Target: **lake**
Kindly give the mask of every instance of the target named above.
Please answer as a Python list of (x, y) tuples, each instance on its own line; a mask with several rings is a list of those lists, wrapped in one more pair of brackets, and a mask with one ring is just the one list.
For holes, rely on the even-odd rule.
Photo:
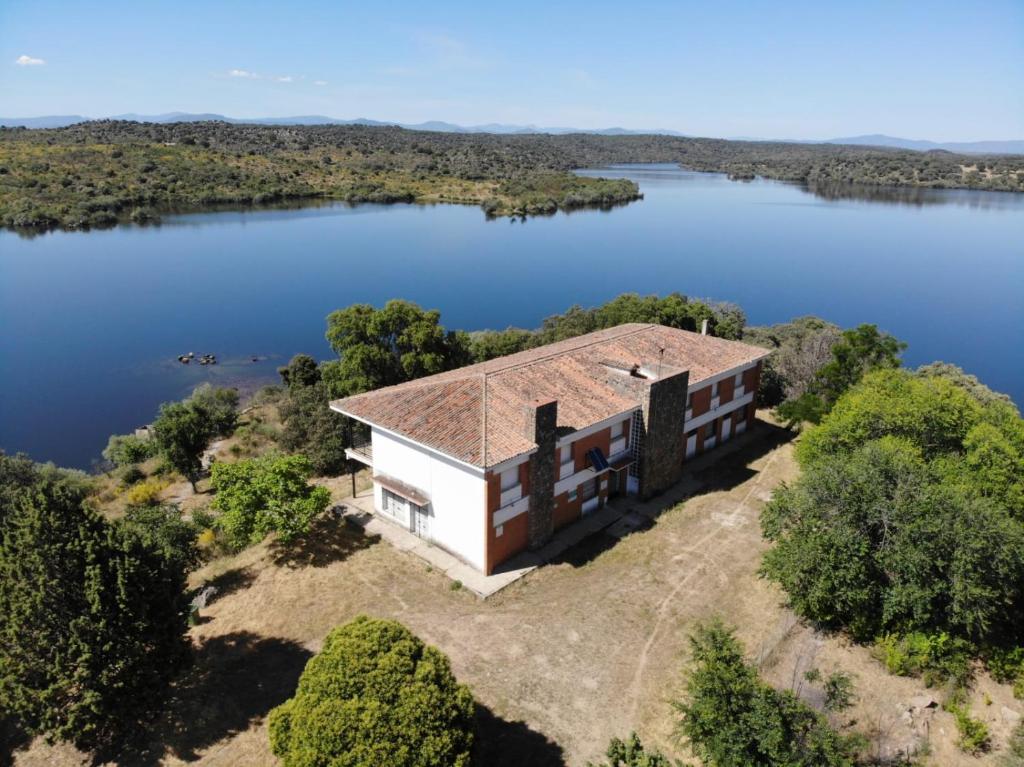
[[(959, 365), (1024, 403), (1024, 195), (967, 191), (819, 189), (766, 181), (744, 183), (667, 166), (617, 166), (587, 174), (633, 178), (646, 199), (607, 211), (581, 211), (524, 221), (487, 220), (478, 207), (447, 205), (326, 205), (297, 209), (202, 213), (166, 217), (160, 226), (123, 226), (103, 231), (50, 233), (30, 238), (0, 230), (0, 448), (68, 466), (89, 468), (112, 433), (125, 433), (152, 420), (159, 403), (181, 398), (203, 380), (249, 388), (276, 381), (276, 367), (299, 351), (328, 359), (324, 316), (355, 301), (378, 304), (397, 296), (440, 310), (446, 326), (469, 329), (538, 326), (543, 318), (576, 303), (593, 306), (626, 291), (671, 293), (733, 301), (745, 308), (750, 324), (765, 324), (813, 313), (845, 326), (872, 321), (910, 344), (905, 361), (913, 366), (940, 358)], [(218, 366), (180, 365), (175, 357), (186, 352), (217, 354)]]

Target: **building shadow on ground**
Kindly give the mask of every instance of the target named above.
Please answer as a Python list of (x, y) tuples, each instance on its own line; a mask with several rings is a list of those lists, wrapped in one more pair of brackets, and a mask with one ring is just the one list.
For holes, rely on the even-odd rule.
[(656, 516), (689, 499), (714, 492), (726, 492), (756, 477), (759, 471), (750, 467), (753, 463), (796, 437), (794, 431), (758, 419), (755, 428), (728, 445), (692, 460), (691, 467), (680, 481), (663, 493), (647, 501), (640, 501), (629, 497), (617, 499), (614, 503), (635, 521), (622, 535), (613, 535), (616, 525), (595, 532), (550, 560), (549, 564), (566, 564), (576, 567), (582, 567), (614, 547), (624, 536), (643, 531), (654, 524), (653, 518), (644, 514), (628, 514), (641, 507), (654, 511)]
[(564, 753), (561, 747), (523, 722), (510, 722), (497, 715), (484, 705), (476, 703), (476, 730), (471, 765), (478, 767), (565, 767)]
[(269, 548), (275, 565), (295, 568), (308, 567), (324, 567), (342, 560), (363, 549), (370, 547), (380, 540), (380, 536), (368, 535), (358, 526), (349, 524), (340, 514), (328, 513), (314, 521), (309, 532), (287, 543), (275, 540)]
[(286, 639), (260, 636), (245, 630), (209, 638), (196, 648), (194, 665), (184, 672), (172, 689), (165, 711), (147, 729), (146, 743), (128, 743), (119, 748), (117, 763), (155, 767), (169, 754), (182, 761), (193, 761), (199, 758), (201, 751), (248, 728), (293, 695), (299, 678), (312, 653), (298, 643)]

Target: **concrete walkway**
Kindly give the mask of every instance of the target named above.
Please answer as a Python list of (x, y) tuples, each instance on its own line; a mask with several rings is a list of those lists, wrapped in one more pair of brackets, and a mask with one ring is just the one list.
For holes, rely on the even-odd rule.
[(756, 429), (731, 440), (713, 451), (690, 461), (682, 479), (666, 492), (648, 501), (642, 501), (634, 496), (619, 497), (611, 500), (602, 508), (555, 533), (551, 540), (541, 549), (521, 553), (498, 566), (497, 571), (488, 577), (451, 554), (373, 512), (373, 490), (361, 490), (356, 496), (345, 499), (339, 508), (349, 522), (362, 528), (366, 534), (380, 537), (399, 550), (412, 553), (480, 597), (487, 598), (546, 563), (556, 559), (587, 538), (602, 531), (619, 538), (646, 527), (661, 513), (699, 491), (705, 485), (695, 477), (699, 472), (724, 459), (747, 444), (757, 433)]

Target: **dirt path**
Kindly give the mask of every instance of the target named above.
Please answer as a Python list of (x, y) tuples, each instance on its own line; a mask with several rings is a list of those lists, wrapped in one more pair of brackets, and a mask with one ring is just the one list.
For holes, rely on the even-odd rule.
[[(200, 576), (214, 579), (222, 592), (193, 631), (198, 660), (154, 731), (151, 746), (124, 764), (272, 765), (266, 730), (266, 713), (293, 693), (297, 676), (330, 629), (361, 613), (398, 619), (449, 655), (458, 678), (469, 685), (481, 706), (483, 765), (581, 765), (600, 758), (609, 738), (638, 730), (643, 738), (674, 755), (685, 757), (671, 735), (677, 720), (669, 703), (681, 694), (688, 633), (697, 622), (718, 614), (735, 627), (753, 658), (771, 658), (765, 669), (775, 684), (788, 685), (797, 662), (807, 662), (806, 643), (822, 643), (820, 657), (832, 664), (857, 668), (865, 718), (883, 709), (898, 714), (899, 702), (920, 690), (916, 682), (889, 678), (862, 648), (847, 648), (837, 640), (817, 637), (782, 607), (781, 593), (756, 575), (764, 545), (756, 520), (773, 487), (796, 476), (791, 444), (782, 441), (781, 432), (763, 424), (740, 453), (713, 464), (696, 477), (704, 487), (681, 505), (675, 502), (698, 483), (690, 482), (654, 502), (667, 508), (652, 527), (619, 540), (599, 535), (485, 602), (452, 587), (449, 580), (419, 559), (325, 521), (307, 543), (285, 550), (264, 544), (210, 567)], [(63, 765), (81, 763), (73, 751), (37, 743), (17, 756), (18, 765)]]

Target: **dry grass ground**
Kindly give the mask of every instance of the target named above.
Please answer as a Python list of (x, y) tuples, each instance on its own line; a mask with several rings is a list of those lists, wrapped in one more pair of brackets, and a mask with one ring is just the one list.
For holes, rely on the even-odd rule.
[[(848, 714), (862, 730), (878, 729), (873, 748), (890, 751), (915, 740), (922, 725), (903, 716), (912, 697), (926, 692), (917, 680), (890, 678), (866, 650), (804, 628), (783, 605), (782, 593), (756, 575), (763, 547), (757, 517), (773, 488), (798, 474), (787, 433), (763, 423), (739, 452), (698, 472), (701, 490), (691, 481), (654, 502), (668, 508), (651, 527), (617, 541), (601, 534), (585, 542), (562, 561), (545, 566), (486, 602), (452, 588), (449, 581), (420, 560), (325, 519), (305, 542), (285, 550), (270, 542), (215, 562), (196, 575), (196, 582), (213, 581), (221, 590), (193, 631), (198, 660), (177, 691), (166, 715), (153, 727), (149, 746), (123, 758), (126, 764), (274, 765), (268, 746), (265, 714), (290, 695), (305, 663), (330, 629), (360, 613), (397, 619), (449, 655), (458, 678), (470, 686), (481, 705), (480, 765), (580, 765), (600, 757), (609, 739), (636, 730), (654, 745), (684, 759), (687, 751), (671, 738), (676, 719), (670, 704), (683, 690), (688, 631), (699, 621), (719, 614), (732, 624), (768, 679), (787, 688), (812, 664), (827, 673), (839, 667), (856, 675), (859, 702)], [(992, 764), (993, 755), (980, 760), (957, 752), (951, 715), (940, 711), (930, 715), (932, 765)], [(35, 743), (16, 757), (18, 766), (79, 764), (81, 757), (70, 749)], [(1019, 709), (1006, 690), (983, 680), (979, 687), (995, 699), (990, 707), (975, 699), (974, 714), (992, 720), (999, 741), (1008, 729), (998, 722), (1002, 706)], [(676, 503), (688, 489), (693, 497)]]

